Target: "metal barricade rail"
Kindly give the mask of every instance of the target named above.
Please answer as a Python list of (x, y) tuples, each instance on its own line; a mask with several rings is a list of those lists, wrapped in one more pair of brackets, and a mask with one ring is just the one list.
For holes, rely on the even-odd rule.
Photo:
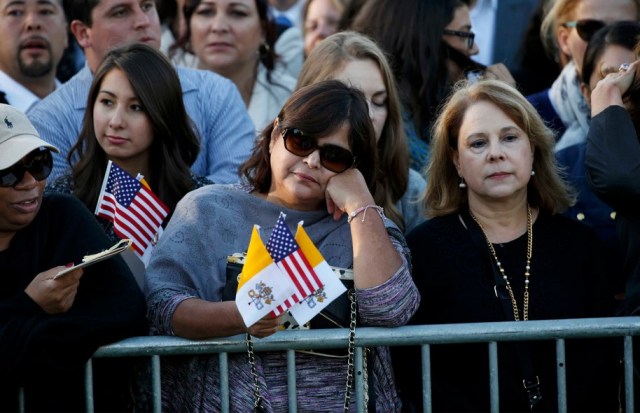
[[(534, 320), (530, 321), (406, 326), (393, 328), (367, 327), (358, 328), (356, 332), (356, 399), (359, 413), (364, 410), (363, 395), (364, 386), (362, 373), (364, 347), (420, 345), (422, 349), (423, 405), (425, 412), (431, 412), (430, 345), (452, 343), (488, 343), (491, 412), (499, 412), (498, 363), (497, 342), (532, 340), (556, 340), (556, 366), (565, 366), (565, 339), (612, 337), (624, 337), (625, 412), (634, 412), (633, 385), (633, 360), (632, 337), (640, 334), (640, 317), (617, 317), (561, 320)], [(145, 356), (151, 357), (154, 412), (161, 412), (160, 383), (160, 357), (172, 355), (193, 355), (218, 354), (220, 364), (222, 412), (229, 412), (228, 353), (245, 352), (247, 347), (243, 335), (224, 338), (196, 341), (173, 337), (160, 336), (131, 338), (99, 348), (93, 358)], [(283, 331), (266, 338), (254, 340), (254, 351), (287, 351), (288, 398), (289, 412), (296, 412), (295, 350), (311, 349), (348, 348), (348, 329), (323, 329), (319, 330)], [(558, 397), (558, 412), (567, 412), (565, 370), (557, 367)], [(91, 359), (87, 364), (87, 411), (93, 412), (92, 372)]]

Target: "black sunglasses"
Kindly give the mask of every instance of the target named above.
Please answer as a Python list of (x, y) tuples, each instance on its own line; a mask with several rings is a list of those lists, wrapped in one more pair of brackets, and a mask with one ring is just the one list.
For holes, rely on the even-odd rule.
[(606, 26), (606, 23), (600, 20), (586, 19), (581, 19), (583, 20), (572, 21), (564, 23), (563, 26), (567, 28), (576, 28), (578, 34), (580, 38), (586, 42), (588, 42), (595, 33), (600, 29)]
[(466, 39), (468, 48), (471, 49), (473, 48), (475, 36), (475, 33), (474, 33), (470, 31), (463, 31), (444, 29), (442, 34), (455, 36)]
[(51, 151), (42, 146), (26, 155), (23, 159), (6, 169), (0, 170), (0, 187), (13, 187), (22, 181), (25, 173), (28, 172), (36, 181), (41, 181), (47, 178), (51, 173), (53, 161)]
[(318, 149), (321, 165), (328, 170), (336, 173), (340, 173), (345, 171), (354, 165), (356, 158), (349, 150), (336, 145), (328, 144), (319, 146), (315, 138), (305, 135), (300, 129), (294, 128), (283, 128), (282, 133), (285, 148), (291, 153), (297, 156), (304, 157), (309, 155)]

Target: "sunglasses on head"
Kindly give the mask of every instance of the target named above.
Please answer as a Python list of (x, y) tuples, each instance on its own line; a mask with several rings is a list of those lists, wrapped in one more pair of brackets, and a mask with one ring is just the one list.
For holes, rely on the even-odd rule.
[(443, 29), (443, 34), (448, 35), (459, 37), (465, 39), (466, 39), (468, 49), (472, 49), (473, 48), (475, 36), (475, 33), (468, 31), (462, 31), (445, 29), (444, 31)]
[(349, 150), (336, 145), (328, 144), (320, 146), (315, 138), (305, 135), (300, 129), (294, 128), (284, 128), (282, 134), (285, 148), (291, 153), (300, 157), (305, 157), (313, 153), (316, 149), (319, 150), (320, 164), (328, 170), (336, 173), (340, 173), (345, 171), (354, 165), (356, 158)]
[(48, 149), (41, 147), (27, 154), (23, 159), (6, 169), (0, 170), (0, 187), (13, 187), (22, 181), (25, 173), (28, 172), (32, 177), (38, 181), (42, 181), (50, 175), (52, 168), (52, 154)]
[(569, 28), (576, 28), (578, 34), (580, 38), (586, 42), (588, 42), (595, 33), (600, 29), (606, 26), (605, 22), (599, 20), (587, 19), (581, 19), (583, 20), (572, 21), (564, 23), (563, 26)]

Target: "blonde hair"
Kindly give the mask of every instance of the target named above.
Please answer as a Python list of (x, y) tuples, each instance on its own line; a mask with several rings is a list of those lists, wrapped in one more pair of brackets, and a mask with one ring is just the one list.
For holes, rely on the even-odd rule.
[(424, 201), (425, 209), (430, 216), (440, 216), (456, 212), (468, 204), (467, 191), (458, 187), (459, 176), (453, 162), (453, 154), (457, 151), (459, 134), (464, 115), (470, 106), (481, 101), (489, 102), (497, 106), (525, 132), (528, 137), (534, 153), (533, 169), (536, 176), (530, 180), (528, 186), (528, 201), (530, 205), (553, 214), (563, 211), (575, 202), (575, 194), (561, 176), (553, 151), (555, 143), (554, 134), (544, 123), (534, 107), (514, 88), (503, 82), (492, 80), (484, 80), (473, 84), (463, 81), (456, 84), (453, 92), (439, 114), (432, 129), (432, 148), (430, 161), (427, 167), (428, 184)]
[(373, 194), (376, 203), (384, 207), (386, 215), (395, 222), (400, 228), (404, 230), (404, 221), (401, 213), (395, 205), (405, 193), (408, 185), (409, 161), (409, 153), (402, 122), (400, 101), (398, 96), (394, 77), (384, 54), (374, 41), (362, 34), (351, 31), (345, 31), (329, 36), (316, 46), (305, 62), (299, 77), (297, 89), (320, 81), (334, 79), (337, 73), (341, 71), (348, 62), (367, 59), (372, 60), (379, 69), (387, 91), (387, 99), (388, 115), (378, 143), (379, 168), (383, 172), (378, 174), (377, 192)]
[[(582, 0), (547, 0), (544, 9), (546, 12), (540, 28), (540, 34), (543, 45), (550, 56), (555, 56), (559, 49), (557, 38), (557, 34), (560, 28), (564, 24), (575, 19), (575, 10)], [(636, 7), (636, 15), (634, 20), (640, 19), (640, 0), (632, 0)]]

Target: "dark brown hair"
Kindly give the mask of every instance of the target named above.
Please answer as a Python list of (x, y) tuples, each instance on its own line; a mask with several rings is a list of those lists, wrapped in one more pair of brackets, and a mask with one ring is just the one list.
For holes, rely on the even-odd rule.
[(115, 69), (121, 70), (127, 77), (134, 93), (139, 100), (152, 125), (153, 141), (148, 150), (150, 154), (149, 175), (146, 179), (153, 192), (172, 210), (180, 199), (194, 187), (190, 169), (199, 152), (199, 141), (195, 128), (185, 110), (179, 78), (168, 60), (158, 51), (144, 44), (131, 44), (115, 48), (108, 52), (95, 74), (88, 96), (86, 109), (78, 141), (72, 148), (67, 158), (71, 166), (76, 196), (91, 210), (95, 209), (101, 186), (96, 184), (103, 180), (108, 158), (101, 146), (97, 143), (94, 125), (93, 109), (103, 80), (108, 73)]
[[(316, 83), (299, 89), (292, 94), (283, 107), (278, 116), (279, 121), (278, 130), (286, 128), (298, 128), (306, 134), (319, 138), (330, 135), (346, 124), (350, 127), (348, 137), (350, 149), (357, 159), (355, 167), (362, 173), (372, 194), (375, 192), (377, 173), (377, 156), (375, 132), (369, 116), (368, 106), (361, 91), (334, 80), (329, 80)], [(267, 193), (271, 186), (272, 175), (269, 148), (274, 127), (272, 122), (262, 132), (255, 145), (251, 156), (240, 168), (240, 173), (259, 193)]]

